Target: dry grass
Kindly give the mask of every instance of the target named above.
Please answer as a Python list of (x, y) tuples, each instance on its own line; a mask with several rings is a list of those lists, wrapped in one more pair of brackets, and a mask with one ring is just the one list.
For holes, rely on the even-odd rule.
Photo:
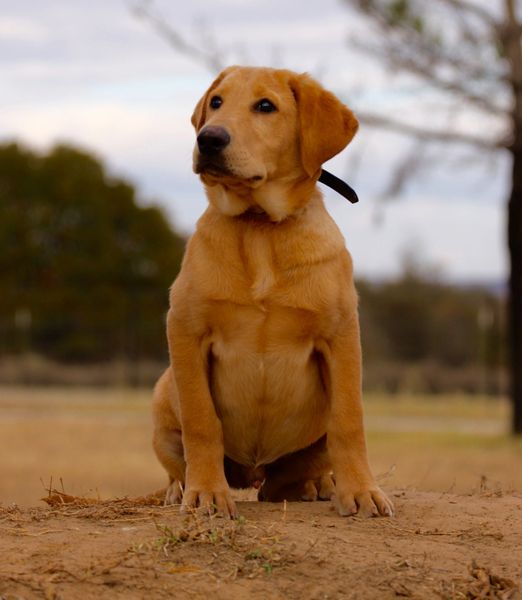
[[(5, 505), (14, 502), (24, 505), (35, 505), (53, 480), (55, 485), (62, 479), (70, 495), (107, 498), (145, 495), (166, 485), (165, 474), (153, 455), (151, 444), (150, 394), (147, 390), (70, 388), (5, 388), (0, 388), (0, 434), (3, 450), (0, 454), (0, 501)], [(366, 409), (370, 456), (375, 472), (381, 474), (381, 481), (386, 488), (414, 488), (422, 490), (468, 492), (485, 485), (491, 490), (522, 490), (522, 442), (510, 439), (506, 432), (508, 428), (508, 408), (505, 401), (461, 396), (420, 397), (367, 395)]]
[(474, 559), (468, 567), (469, 577), (454, 579), (448, 584), (442, 588), (441, 600), (469, 600), (492, 599), (507, 600), (515, 595), (518, 589), (517, 583), (510, 578), (501, 577), (491, 572), (489, 568), (478, 565)]

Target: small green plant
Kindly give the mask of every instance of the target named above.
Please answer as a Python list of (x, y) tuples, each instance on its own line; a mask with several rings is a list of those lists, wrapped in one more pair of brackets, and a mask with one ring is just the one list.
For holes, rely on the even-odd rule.
[(169, 526), (156, 523), (156, 528), (161, 534), (156, 542), (156, 546), (166, 554), (175, 546), (188, 540), (190, 536), (188, 531), (182, 529), (175, 533)]
[(273, 568), (271, 563), (269, 562), (265, 562), (262, 566), (266, 574), (270, 575), (272, 574), (272, 570)]
[(270, 575), (272, 574), (274, 567), (279, 565), (283, 562), (281, 556), (270, 550), (265, 552), (257, 548), (245, 554), (245, 561), (254, 561), (259, 568), (263, 570), (265, 574)]

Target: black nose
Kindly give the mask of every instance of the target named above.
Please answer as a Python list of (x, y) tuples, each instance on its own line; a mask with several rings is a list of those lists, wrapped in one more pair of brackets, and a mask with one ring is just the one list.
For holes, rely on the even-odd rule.
[(217, 154), (223, 150), (230, 142), (230, 136), (226, 130), (222, 127), (214, 126), (208, 126), (203, 128), (197, 137), (198, 148), (201, 154), (209, 156)]

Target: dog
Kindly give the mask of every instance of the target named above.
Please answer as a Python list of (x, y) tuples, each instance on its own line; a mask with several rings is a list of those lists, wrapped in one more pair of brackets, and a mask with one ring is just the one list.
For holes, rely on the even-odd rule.
[(201, 506), (235, 518), (237, 511), (230, 487), (256, 487), (261, 501), (334, 499), (339, 515), (392, 516), (394, 507), (372, 476), (367, 457), (361, 398), (361, 352), (356, 291), (354, 287), (351, 260), (340, 231), (327, 212), (316, 184), (323, 164), (346, 147), (359, 127), (353, 112), (306, 74), (277, 69), (233, 66), (221, 72), (198, 103), (191, 118), (197, 135), (192, 164), (204, 186), (209, 203), (188, 243), (180, 271), (170, 291), (167, 331), (170, 365), (155, 386), (153, 406), (155, 453), (170, 477), (165, 503), (182, 505), (183, 510)]

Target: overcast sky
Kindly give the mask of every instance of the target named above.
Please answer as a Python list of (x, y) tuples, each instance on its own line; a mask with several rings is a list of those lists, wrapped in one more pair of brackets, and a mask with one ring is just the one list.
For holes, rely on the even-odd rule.
[[(0, 0), (0, 141), (16, 139), (42, 150), (59, 141), (73, 143), (94, 152), (109, 165), (111, 173), (131, 179), (143, 197), (161, 204), (177, 227), (189, 233), (207, 204), (199, 180), (191, 171), (191, 157), (194, 135), (189, 119), (194, 105), (213, 78), (202, 64), (174, 52), (149, 24), (136, 18), (124, 0)], [(343, 232), (354, 259), (357, 274), (375, 277), (392, 276), (400, 270), (403, 253), (412, 251), (423, 260), (439, 267), (448, 278), (471, 280), (502, 279), (507, 271), (504, 236), (504, 219), (508, 158), (488, 156), (477, 162), (441, 160), (431, 172), (423, 171), (399, 198), (391, 201), (382, 198), (391, 167), (406, 147), (403, 138), (362, 127), (352, 144), (326, 166), (352, 184), (359, 194), (360, 203), (353, 206), (332, 191), (325, 190), (326, 204)], [(382, 69), (355, 49), (355, 38), (367, 35), (367, 25), (339, 0), (304, 2), (300, 0), (265, 0), (261, 3), (244, 0), (182, 1), (156, 1), (155, 6), (181, 33), (197, 42), (210, 32), (222, 49), (227, 62), (279, 66), (312, 73), (356, 110), (374, 109), (436, 122), (437, 97), (431, 90), (406, 78), (384, 76)], [(471, 130), (478, 126), (474, 116), (463, 110), (459, 116), (461, 125)]]

